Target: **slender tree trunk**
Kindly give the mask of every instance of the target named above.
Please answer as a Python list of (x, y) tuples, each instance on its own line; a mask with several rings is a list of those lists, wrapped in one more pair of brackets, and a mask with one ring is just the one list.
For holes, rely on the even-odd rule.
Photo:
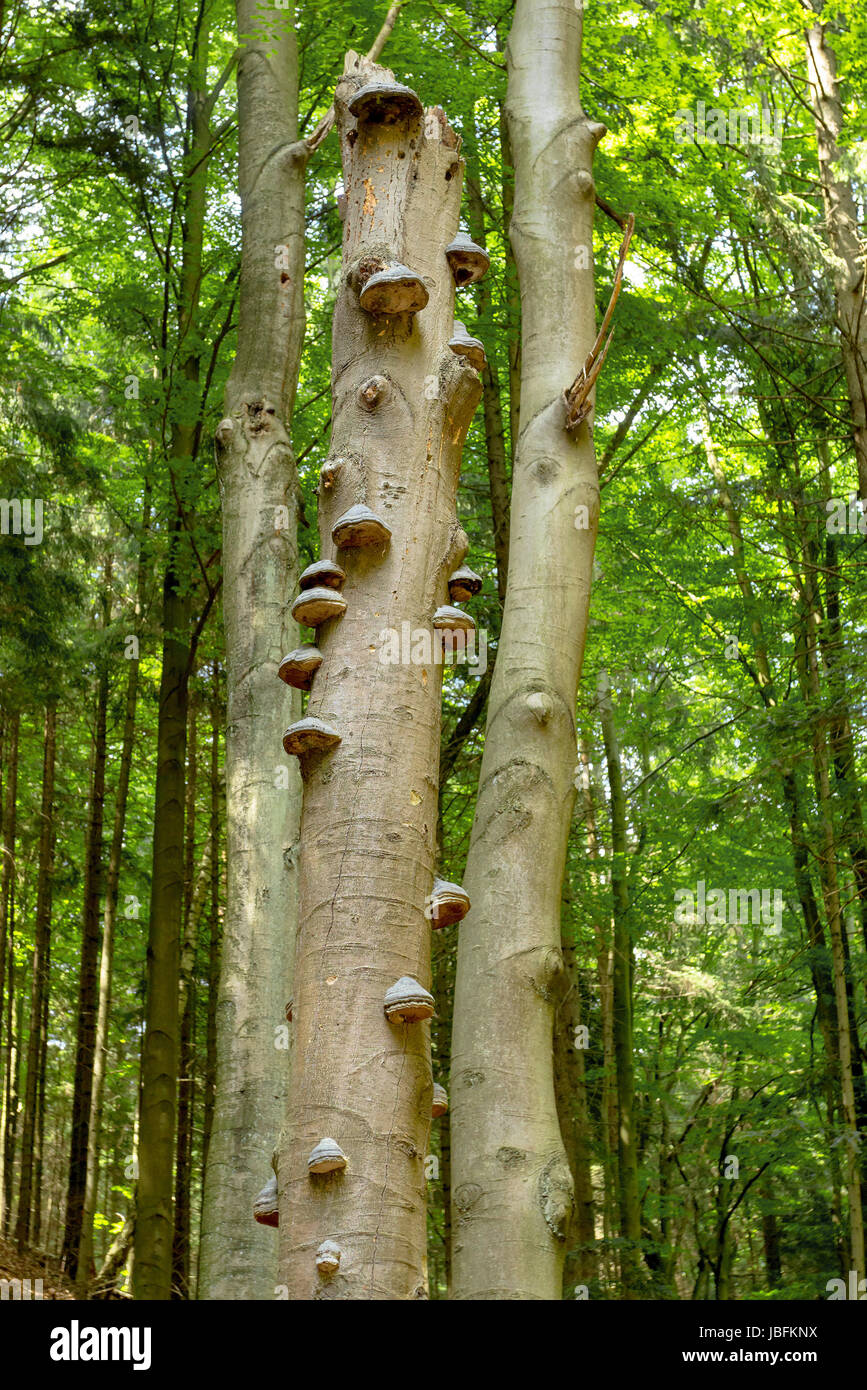
[(574, 792), (576, 692), (585, 639), (599, 500), (592, 435), (586, 422), (569, 434), (564, 399), (569, 367), (583, 365), (595, 338), (593, 272), (575, 270), (576, 247), (592, 247), (593, 185), (590, 164), (601, 129), (586, 122), (578, 95), (582, 14), (570, 0), (518, 0), (508, 47), (509, 83), (506, 108), (515, 168), (515, 201), (510, 233), (520, 277), (522, 330), (521, 427), (512, 479), (508, 590), (488, 710), (486, 739), (464, 886), (473, 905), (459, 932), (451, 1086), (455, 1298), (560, 1298), (565, 1241), (573, 1204), (572, 1181), (559, 1129), (552, 1066), (553, 997), (563, 967), (560, 946), (560, 901)]
[[(93, 1224), (96, 1207), (96, 1187), (99, 1169), (102, 1115), (107, 1062), (115, 934), (121, 865), (131, 771), (133, 758), (139, 678), (139, 650), (136, 645), (128, 659), (121, 752), (117, 773), (111, 847), (109, 853), (103, 910), (102, 948), (99, 967), (98, 998), (94, 1051), (94, 1066), (88, 1141), (86, 1182), (79, 1259), (79, 1266), (87, 1278), (93, 1262)], [(150, 487), (146, 484), (142, 523), (142, 538), (138, 561), (136, 591), (136, 629), (140, 627), (146, 584), (146, 540), (150, 517)]]
[(621, 1270), (625, 1297), (630, 1300), (639, 1296), (641, 1281), (641, 1213), (638, 1183), (638, 1158), (634, 1096), (633, 1019), (633, 945), (627, 872), (628, 845), (621, 761), (607, 674), (602, 671), (599, 682), (599, 711), (608, 773), (612, 843), (611, 881), (613, 904), (613, 977), (612, 1008), (617, 1085), (619, 1202), (620, 1206)]
[[(170, 524), (162, 606), (162, 666), (159, 699), (152, 876), (148, 944), (147, 998), (142, 1067), (139, 1167), (133, 1277), (135, 1298), (166, 1300), (171, 1296), (175, 1135), (176, 1131), (179, 1037), (178, 1003), (184, 883), (184, 834), (186, 731), (189, 674), (194, 656), (187, 531), (194, 523), (194, 514), (179, 507)], [(183, 245), (178, 298), (178, 352), (186, 382), (199, 395), (200, 361), (198, 339), (209, 155), (212, 147), (211, 106), (207, 91), (209, 31), (206, 11), (199, 11), (189, 73)], [(186, 486), (195, 464), (199, 438), (197, 425), (184, 418), (173, 426), (168, 467), (175, 482)]]
[(220, 885), (221, 869), (220, 846), (220, 791), (219, 730), (222, 722), (218, 697), (218, 666), (215, 661), (213, 671), (213, 684), (210, 703), (211, 730), (210, 747), (210, 886), (207, 1013), (206, 1018), (206, 1047), (202, 1152), (202, 1170), (206, 1174), (213, 1123), (216, 1083), (217, 1051), (217, 1001), (219, 978), (220, 946)]
[[(107, 740), (108, 668), (103, 655), (98, 680), (91, 793), (86, 848), (82, 943), (79, 981), (75, 1076), (72, 1111), (71, 1142), (63, 1253), (64, 1264), (71, 1280), (86, 1282), (90, 1276), (90, 1267), (79, 1268), (79, 1250), (83, 1226), (95, 1058), (98, 1003), (98, 966), (100, 942), (100, 905), (103, 865), (103, 834)], [(111, 562), (107, 559), (105, 569), (105, 595), (103, 603), (103, 628), (107, 627), (110, 616)]]
[(37, 1132), (37, 1107), (39, 1079), (46, 1041), (43, 1025), (49, 983), (48, 974), (55, 844), (54, 791), (56, 752), (56, 705), (48, 704), (45, 714), (37, 895), (26, 1079), (22, 1136), (22, 1153), (16, 1238), (19, 1252), (23, 1252), (29, 1241), (31, 1232), (34, 1163)]
[[(7, 773), (3, 808), (2, 865), (0, 872), (0, 1041), (3, 1041), (6, 979), (14, 904), (15, 860), (18, 760), (20, 728), (20, 714), (16, 712), (9, 715), (5, 731)], [(5, 1145), (0, 1139), (0, 1229), (4, 1229), (8, 1219), (7, 1184), (5, 1157)], [(11, 1040), (7, 1027), (4, 1047), (0, 1047), (0, 1090), (4, 1089), (10, 1056)], [(12, 996), (12, 980), (8, 981), (10, 1005)]]
[[(393, 82), (392, 74), (350, 53), (336, 100), (346, 195), (342, 276), (334, 318), (333, 435), (320, 490), (321, 554), (332, 555), (331, 530), (349, 507), (366, 504), (382, 521), (367, 532), (372, 544), (340, 548), (346, 612), (319, 632), (322, 664), (314, 678), (308, 713), (335, 730), (340, 742), (326, 751), (301, 751), (304, 788), (298, 936), (293, 994), (293, 1074), (287, 1125), (279, 1154), (280, 1278), (290, 1298), (401, 1299), (427, 1297), (424, 1160), (430, 1121), (432, 1085), (428, 1029), (384, 1014), (385, 992), (403, 977), (413, 977), (415, 995), (430, 984), (430, 927), (424, 911), (434, 878), (442, 664), (434, 660), (434, 611), (447, 603), (447, 578), (466, 554), (467, 538), (456, 522), (455, 499), (463, 441), (481, 389), (475, 369), (451, 351), (455, 288), (445, 252), (457, 232), (462, 170), (457, 138), (438, 107), (423, 113), (416, 98), (396, 95), (389, 120), (350, 116), (347, 103), (364, 85)], [(391, 300), (380, 314), (361, 308), (360, 291), (375, 288), (374, 276), (396, 264), (405, 266), (416, 313)], [(310, 1151), (326, 1136), (345, 1152), (347, 1168), (325, 1177), (308, 1171)], [(416, 661), (386, 660), (385, 635), (405, 624), (417, 635)], [(313, 1255), (326, 1238), (342, 1249), (338, 1273), (321, 1275)]]
[[(483, 407), (494, 547), (497, 570), (498, 595), (502, 604), (505, 599), (508, 571), (509, 531), (509, 483), (506, 440), (502, 406), (498, 364), (493, 349), (493, 316), (491, 312), (491, 293), (488, 280), (484, 278), (479, 284), (477, 294), (477, 323), (470, 322), (467, 326), (471, 335), (484, 338), (486, 329), (491, 331), (492, 351), (482, 370)], [(466, 141), (468, 223), (471, 236), (477, 244), (486, 247), (487, 239), (475, 131), (475, 113), (471, 112), (468, 124), (469, 136)]]
[(195, 885), (194, 881), (198, 758), (197, 721), (199, 701), (191, 697), (188, 707), (187, 761), (185, 823), (183, 932), (179, 974), (179, 1068), (174, 1212), (172, 1298), (186, 1300), (189, 1296), (189, 1262), (191, 1182), (194, 1102), (193, 1085), (194, 1050), (193, 1043), (195, 999), (194, 978), (198, 913), (194, 909)]

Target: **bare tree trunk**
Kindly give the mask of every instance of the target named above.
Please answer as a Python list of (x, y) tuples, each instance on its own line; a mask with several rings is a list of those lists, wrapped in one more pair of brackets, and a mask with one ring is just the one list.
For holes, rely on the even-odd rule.
[(54, 788), (56, 753), (56, 705), (48, 704), (45, 714), (37, 897), (25, 1097), (22, 1133), (22, 1153), (16, 1238), (19, 1252), (23, 1252), (29, 1241), (31, 1232), (34, 1163), (37, 1128), (38, 1083), (46, 1040), (43, 1024), (49, 982), (48, 973), (55, 843), (54, 804)]
[[(451, 1086), (455, 1298), (560, 1298), (565, 1241), (573, 1203), (572, 1182), (557, 1119), (552, 1063), (553, 997), (563, 967), (560, 946), (560, 900), (574, 792), (576, 690), (584, 648), (599, 500), (593, 442), (586, 422), (570, 434), (564, 401), (568, 368), (584, 364), (594, 340), (595, 309), (590, 255), (593, 211), (592, 153), (602, 129), (586, 122), (578, 95), (582, 15), (571, 0), (518, 0), (508, 47), (509, 83), (506, 107), (515, 167), (515, 202), (510, 234), (519, 272), (522, 316), (521, 429), (513, 473), (508, 588), (488, 711), (486, 739), (465, 882), (472, 907), (459, 932)], [(576, 270), (576, 248), (588, 248), (587, 271)]]
[[(439, 107), (427, 110), (386, 71), (350, 53), (335, 103), (342, 146), (346, 198), (342, 279), (335, 310), (331, 452), (321, 474), (319, 526), (323, 559), (337, 550), (345, 576), (345, 614), (320, 630), (321, 665), (314, 678), (308, 713), (327, 727), (306, 740), (304, 723), (286, 735), (288, 749), (299, 748), (304, 779), (299, 923), (293, 994), (293, 1084), (279, 1159), (280, 1279), (290, 1298), (401, 1299), (426, 1297), (425, 1160), (432, 1092), (429, 1040), (423, 1023), (385, 1017), (385, 994), (393, 984), (411, 1018), (430, 1014), (430, 927), (424, 911), (434, 878), (442, 665), (432, 659), (435, 609), (446, 605), (448, 577), (465, 556), (467, 540), (456, 520), (455, 499), (463, 441), (481, 390), (476, 370), (450, 349), (455, 291), (446, 252), (458, 227), (462, 168), (457, 139)], [(384, 635), (406, 623), (418, 637), (417, 661), (388, 661)], [(328, 1176), (307, 1169), (312, 1150), (327, 1138), (343, 1151), (347, 1168)], [(328, 1276), (317, 1267), (316, 1250), (326, 1238), (341, 1249), (339, 1271)], [(376, 514), (353, 529), (351, 517), (331, 544), (332, 527), (355, 506)], [(362, 103), (357, 122), (348, 107), (356, 94)], [(312, 746), (317, 736), (331, 741), (325, 752)]]
[[(297, 139), (298, 63), (291, 10), (237, 0), (238, 31), (243, 45), (238, 72), (239, 130), (239, 184), (242, 207), (242, 254), (238, 348), (225, 399), (225, 416), (216, 433), (222, 497), (224, 598), (228, 703), (226, 745), (228, 887), (217, 1009), (217, 1082), (205, 1184), (198, 1297), (270, 1300), (276, 1283), (276, 1242), (272, 1231), (251, 1221), (251, 1207), (284, 1115), (287, 1082), (286, 1053), (277, 1046), (289, 991), (297, 905), (296, 861), (301, 785), (296, 767), (281, 768), (275, 729), (300, 715), (300, 694), (275, 678), (280, 660), (298, 641), (288, 604), (297, 574), (297, 478), (289, 433), (304, 333), (304, 211), (307, 146)], [(265, 42), (249, 36), (264, 26), (270, 35)]]

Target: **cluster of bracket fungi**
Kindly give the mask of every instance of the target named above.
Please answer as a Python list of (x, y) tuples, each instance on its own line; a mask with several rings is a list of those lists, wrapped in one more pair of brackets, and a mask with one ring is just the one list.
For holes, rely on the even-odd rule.
[[(359, 306), (373, 317), (413, 316), (426, 307), (430, 294), (421, 276), (397, 261), (372, 267), (358, 285)], [(347, 612), (347, 604), (341, 592), (346, 576), (338, 561), (323, 558), (310, 565), (299, 577), (299, 592), (290, 610), (298, 624), (316, 629)], [(424, 110), (416, 93), (394, 81), (376, 81), (361, 87), (350, 100), (348, 110), (360, 125), (414, 123), (421, 120)], [(391, 540), (391, 528), (366, 505), (358, 503), (338, 518), (331, 531), (335, 551), (387, 547)], [(448, 579), (449, 604), (438, 607), (431, 618), (433, 629), (446, 633), (475, 631), (474, 618), (456, 606), (479, 594), (483, 580), (463, 563)], [(383, 1004), (386, 1020), (397, 1025), (411, 1025), (433, 1016), (435, 999), (416, 979), (403, 975), (386, 992)], [(333, 749), (342, 741), (339, 732), (320, 719), (307, 716), (289, 727), (282, 738), (286, 754), (300, 757)], [(461, 231), (444, 251), (456, 287), (462, 288), (479, 281), (489, 267), (488, 253)], [(460, 922), (470, 908), (468, 896), (459, 885), (436, 878), (424, 912), (435, 930)], [(288, 685), (308, 693), (323, 659), (316, 642), (293, 649), (281, 662), (277, 673)], [(312, 1181), (347, 1169), (347, 1157), (334, 1139), (326, 1135), (315, 1145), (306, 1162)], [(485, 346), (455, 319), (448, 347), (478, 373), (486, 367)], [(254, 1216), (262, 1225), (279, 1225), (275, 1154), (274, 1175), (254, 1201)], [(340, 1267), (341, 1251), (334, 1241), (324, 1240), (314, 1257), (319, 1275), (328, 1278)], [(431, 1115), (437, 1119), (448, 1111), (448, 1096), (442, 1084), (434, 1082)], [(373, 378), (362, 391), (363, 403), (372, 410), (377, 405), (379, 378)], [(334, 482), (335, 464), (324, 464), (321, 483), (326, 490)], [(292, 1020), (292, 1001), (286, 1005), (286, 1021)]]

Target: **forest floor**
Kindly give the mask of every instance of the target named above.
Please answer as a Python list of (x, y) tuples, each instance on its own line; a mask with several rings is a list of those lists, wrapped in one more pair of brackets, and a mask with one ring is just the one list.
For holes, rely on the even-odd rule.
[[(47, 1300), (72, 1300), (76, 1297), (73, 1288), (59, 1267), (58, 1261), (34, 1251), (28, 1251), (20, 1256), (14, 1245), (0, 1238), (0, 1280), (30, 1280), (31, 1298), (35, 1296), (39, 1287), (35, 1280), (42, 1280), (42, 1299)], [(0, 1296), (13, 1297), (12, 1291), (5, 1295), (5, 1286)]]

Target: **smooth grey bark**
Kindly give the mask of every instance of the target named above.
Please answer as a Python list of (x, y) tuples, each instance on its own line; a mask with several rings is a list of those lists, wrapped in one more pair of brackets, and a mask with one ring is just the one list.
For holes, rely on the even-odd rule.
[[(238, 64), (239, 184), (242, 207), (242, 250), (238, 346), (217, 438), (223, 521), (223, 596), (227, 677), (226, 782), (228, 879), (217, 1012), (217, 1078), (204, 1193), (198, 1295), (200, 1299), (273, 1300), (276, 1281), (275, 1233), (252, 1220), (252, 1204), (283, 1118), (287, 1086), (284, 1009), (289, 992), (297, 900), (295, 860), (302, 785), (295, 766), (284, 766), (276, 731), (300, 713), (300, 696), (276, 678), (280, 658), (297, 643), (297, 629), (288, 609), (297, 572), (297, 479), (289, 432), (304, 333), (304, 208), (307, 147), (297, 139), (298, 63), (292, 9), (238, 0), (237, 27), (243, 45)], [(250, 37), (266, 28), (268, 39)]]
[[(346, 197), (342, 272), (334, 319), (332, 441), (320, 484), (319, 519), (322, 558), (337, 558), (345, 573), (345, 613), (317, 629), (322, 663), (314, 678), (308, 711), (340, 734), (337, 747), (304, 755), (299, 920), (293, 992), (293, 1073), (290, 1103), (278, 1161), (281, 1284), (288, 1299), (398, 1300), (426, 1297), (425, 1155), (430, 1122), (432, 1086), (428, 1025), (387, 1021), (385, 993), (403, 975), (430, 985), (430, 925), (423, 910), (434, 879), (442, 664), (429, 660), (383, 662), (383, 634), (406, 623), (431, 644), (433, 612), (448, 601), (447, 577), (465, 555), (467, 540), (456, 519), (455, 499), (463, 440), (481, 390), (477, 372), (448, 348), (454, 318), (454, 284), (445, 251), (457, 231), (463, 168), (456, 137), (439, 107), (385, 121), (355, 121), (347, 104), (364, 84), (394, 81), (391, 73), (351, 54), (335, 100)], [(367, 314), (359, 293), (382, 267), (401, 263), (422, 280), (429, 301), (417, 313)], [(356, 504), (366, 504), (389, 526), (391, 540), (337, 554), (330, 535), (337, 519)], [(346, 1170), (321, 1177), (307, 1171), (310, 1152), (325, 1137), (335, 1140), (347, 1158)], [(314, 1254), (325, 1239), (341, 1248), (339, 1271), (325, 1277)]]
[[(478, 797), (464, 884), (472, 906), (459, 931), (451, 1083), (453, 1282), (457, 1299), (560, 1299), (566, 1233), (573, 1208), (573, 1184), (558, 1122), (552, 1060), (554, 1003), (562, 974), (560, 907), (577, 758), (574, 710), (586, 631), (599, 499), (593, 439), (587, 420), (568, 432), (564, 393), (574, 372), (586, 361), (595, 339), (594, 283), (591, 257), (594, 193), (591, 162), (602, 128), (587, 121), (579, 100), (581, 15), (573, 0), (517, 0), (507, 51), (509, 73), (506, 110), (515, 175), (515, 199), (510, 231), (520, 281), (522, 332), (520, 427), (512, 483), (508, 586), (491, 693)], [(577, 248), (586, 248), (585, 269), (576, 268)]]

